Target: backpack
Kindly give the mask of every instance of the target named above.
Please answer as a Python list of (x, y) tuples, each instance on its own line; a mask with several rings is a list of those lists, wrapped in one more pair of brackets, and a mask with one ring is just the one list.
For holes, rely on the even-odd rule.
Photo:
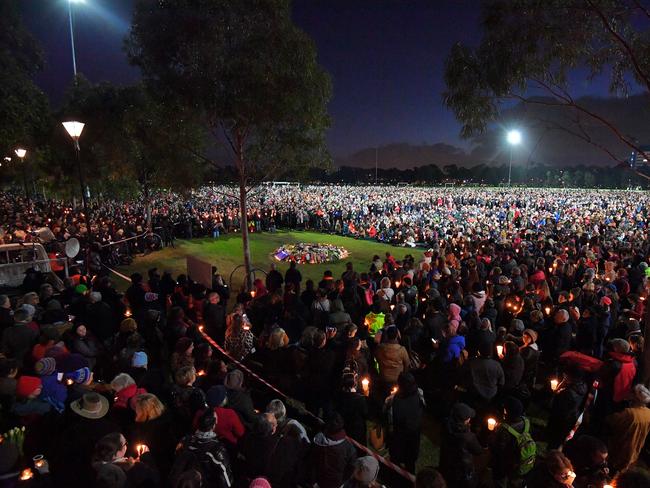
[(233, 477), (230, 466), (228, 454), (225, 449), (217, 449), (219, 453), (215, 452), (210, 448), (212, 443), (203, 446), (197, 445), (190, 439), (184, 441), (182, 449), (177, 452), (170, 474), (170, 479), (174, 481), (178, 481), (182, 474), (190, 470), (195, 470), (201, 473), (204, 484), (216, 488), (228, 488), (232, 486), (233, 482)]
[(537, 452), (537, 447), (535, 442), (529, 432), (530, 428), (529, 418), (524, 419), (524, 429), (522, 433), (518, 432), (506, 423), (502, 424), (505, 429), (515, 438), (519, 452), (519, 462), (517, 472), (520, 476), (524, 476), (530, 472), (534, 466)]

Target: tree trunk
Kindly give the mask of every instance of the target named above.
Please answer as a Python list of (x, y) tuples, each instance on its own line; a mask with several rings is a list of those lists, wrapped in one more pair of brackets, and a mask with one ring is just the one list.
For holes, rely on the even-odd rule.
[(250, 253), (250, 247), (248, 231), (247, 206), (247, 194), (245, 178), (240, 177), (239, 191), (240, 211), (241, 215), (240, 222), (242, 237), (244, 264), (246, 274), (245, 285), (247, 290), (251, 290), (253, 281), (251, 260)]
[(242, 240), (244, 263), (246, 277), (244, 282), (247, 291), (251, 291), (254, 280), (251, 261), (248, 229), (247, 206), (246, 171), (244, 155), (244, 139), (241, 132), (237, 131), (235, 134), (235, 140), (236, 142), (234, 147), (236, 159), (236, 163), (239, 175), (239, 204), (241, 217), (240, 218), (240, 227), (242, 235)]

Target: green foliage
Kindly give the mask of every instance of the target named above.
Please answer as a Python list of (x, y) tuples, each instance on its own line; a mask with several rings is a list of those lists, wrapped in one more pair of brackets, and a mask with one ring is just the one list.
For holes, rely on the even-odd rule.
[[(183, 190), (199, 183), (204, 170), (202, 162), (186, 148), (202, 149), (204, 131), (188, 118), (183, 124), (183, 109), (167, 101), (154, 100), (142, 86), (119, 87), (106, 83), (94, 85), (79, 77), (67, 94), (65, 105), (60, 114), (59, 119), (77, 119), (86, 123), (80, 142), (85, 173), (98, 191), (111, 191), (112, 187), (125, 185), (139, 189), (147, 198), (152, 188), (161, 187)], [(67, 134), (60, 128), (57, 139), (63, 169), (66, 174), (76, 175), (76, 169), (72, 165), (74, 155)]]
[(329, 78), (318, 64), (313, 42), (291, 22), (289, 2), (284, 0), (245, 0), (234, 2), (226, 0), (140, 0), (137, 5), (127, 48), (131, 61), (142, 69), (146, 81), (155, 92), (178, 98), (190, 110), (210, 127), (217, 142), (226, 146), (232, 151), (240, 179), (250, 186), (270, 176), (277, 178), (289, 172), (305, 171), (311, 164), (321, 164), (329, 160), (324, 147), (324, 132), (329, 123), (325, 108), (331, 93)]
[(13, 150), (19, 146), (26, 147), (29, 157), (37, 145), (41, 144), (48, 126), (49, 106), (45, 96), (32, 80), (32, 76), (42, 68), (43, 61), (41, 51), (36, 42), (26, 30), (23, 25), (17, 10), (17, 2), (3, 1), (0, 5), (0, 115), (0, 152), (13, 156)]
[[(587, 68), (587, 80), (597, 76), (607, 76), (612, 94), (624, 95), (633, 89), (640, 89), (647, 94), (650, 89), (650, 11), (641, 7), (641, 3), (622, 0), (482, 0), (483, 38), (476, 48), (458, 44), (453, 47), (446, 61), (445, 78), (447, 89), (443, 99), (462, 124), (461, 134), (465, 137), (472, 137), (485, 131), (489, 123), (499, 118), (504, 109), (517, 102), (552, 107), (561, 107), (569, 111), (578, 127), (573, 135), (597, 146), (598, 142), (583, 128), (590, 124), (607, 129), (630, 148), (636, 149), (636, 142), (600, 113), (596, 113), (576, 100), (571, 93), (567, 81), (572, 70)], [(607, 152), (608, 147), (599, 147)]]

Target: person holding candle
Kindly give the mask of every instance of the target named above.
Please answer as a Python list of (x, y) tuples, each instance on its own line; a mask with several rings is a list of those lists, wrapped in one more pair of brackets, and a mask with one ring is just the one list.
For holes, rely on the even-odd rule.
[(478, 485), (479, 481), (474, 462), (474, 457), (483, 453), (483, 449), (476, 435), (471, 429), (470, 424), (477, 412), (465, 403), (457, 403), (452, 406), (450, 414), (443, 424), (441, 448), (440, 453), (440, 470), (449, 486), (461, 488), (474, 488)]
[(527, 476), (526, 483), (526, 488), (564, 488), (572, 486), (576, 476), (572, 463), (563, 453), (557, 450), (550, 450), (544, 457)]
[(404, 467), (411, 473), (415, 472), (415, 465), (420, 449), (420, 434), (425, 403), (421, 391), (418, 387), (414, 376), (408, 372), (402, 372), (397, 379), (398, 390), (387, 398), (384, 409), (387, 413), (389, 425), (392, 427), (388, 442), (390, 456), (392, 461)]
[[(503, 421), (499, 425), (490, 446), (493, 453), (499, 453), (491, 457), (493, 474), (496, 488), (519, 487), (523, 486), (524, 477), (533, 467), (536, 453), (536, 449), (531, 449), (530, 422), (525, 416), (523, 405), (520, 400), (509, 395), (503, 401)], [(520, 441), (521, 436), (528, 436), (526, 444)], [(524, 444), (527, 451), (522, 453)]]
[(562, 445), (565, 440), (568, 433), (573, 428), (578, 417), (588, 391), (588, 388), (584, 380), (584, 373), (578, 367), (572, 366), (568, 366), (564, 372), (562, 380), (554, 393), (546, 431), (548, 444), (550, 448), (555, 449)]
[(95, 484), (104, 487), (109, 480), (120, 480), (123, 484), (132, 487), (155, 487), (160, 485), (160, 475), (157, 470), (153, 458), (146, 447), (141, 449), (142, 453), (136, 453), (136, 458), (127, 456), (129, 445), (122, 433), (114, 432), (102, 437), (95, 446), (92, 458), (92, 465), (96, 472)]

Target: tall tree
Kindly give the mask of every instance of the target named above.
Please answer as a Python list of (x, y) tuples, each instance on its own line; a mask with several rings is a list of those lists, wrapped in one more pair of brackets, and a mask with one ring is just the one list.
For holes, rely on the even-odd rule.
[(66, 117), (73, 116), (87, 123), (87, 129), (83, 133), (84, 167), (93, 168), (92, 179), (98, 187), (106, 183), (124, 183), (126, 188), (138, 189), (147, 208), (147, 227), (151, 226), (152, 190), (162, 187), (181, 190), (193, 187), (204, 173), (204, 162), (186, 149), (199, 151), (204, 147), (205, 127), (193, 123), (193, 119), (182, 112), (186, 110), (172, 101), (153, 98), (143, 85), (120, 87), (107, 83), (91, 84), (80, 76), (68, 92), (62, 112)]
[(645, 0), (482, 0), (483, 39), (476, 48), (456, 43), (446, 60), (445, 77), (447, 89), (443, 99), (462, 124), (461, 134), (468, 138), (483, 132), (489, 124), (500, 116), (503, 109), (517, 102), (566, 110), (571, 123), (555, 129), (562, 129), (606, 152), (618, 162), (623, 160), (589, 130), (595, 127), (606, 129), (631, 150), (643, 153), (634, 137), (624, 132), (603, 113), (594, 111), (575, 96), (568, 81), (570, 73), (579, 68), (587, 68), (586, 80), (603, 75), (609, 78), (611, 93), (621, 95), (640, 90), (650, 97), (650, 7)]
[[(324, 133), (329, 123), (326, 108), (331, 92), (329, 77), (316, 61), (316, 50), (312, 41), (292, 23), (289, 2), (285, 0), (243, 0), (235, 2), (227, 0), (140, 0), (136, 7), (127, 49), (131, 62), (141, 68), (145, 79), (155, 92), (178, 98), (210, 128), (215, 143), (228, 149), (237, 170), (244, 260), (247, 276), (251, 277), (251, 259), (248, 239), (247, 196), (250, 190), (264, 180), (305, 171), (311, 166), (329, 161), (324, 142)], [(215, 162), (207, 154), (200, 154), (206, 159)]]
[[(146, 81), (155, 92), (178, 98), (210, 128), (215, 142), (229, 149), (237, 171), (244, 260), (247, 276), (251, 277), (251, 259), (248, 239), (247, 196), (250, 190), (266, 179), (293, 176), (310, 168), (329, 161), (324, 142), (324, 132), (329, 123), (326, 107), (331, 91), (329, 77), (317, 63), (315, 46), (311, 40), (291, 22), (289, 0), (140, 0), (136, 6), (131, 32), (127, 42), (127, 50), (132, 63), (141, 68)], [(206, 160), (214, 161), (207, 154), (201, 154)]]
[(0, 5), (0, 115), (0, 150), (3, 157), (7, 154), (14, 157), (13, 150), (18, 146), (24, 146), (28, 151), (28, 157), (42, 141), (47, 130), (49, 113), (49, 106), (46, 97), (31, 79), (43, 66), (42, 52), (34, 39), (25, 28), (18, 12), (18, 2), (2, 1)]

